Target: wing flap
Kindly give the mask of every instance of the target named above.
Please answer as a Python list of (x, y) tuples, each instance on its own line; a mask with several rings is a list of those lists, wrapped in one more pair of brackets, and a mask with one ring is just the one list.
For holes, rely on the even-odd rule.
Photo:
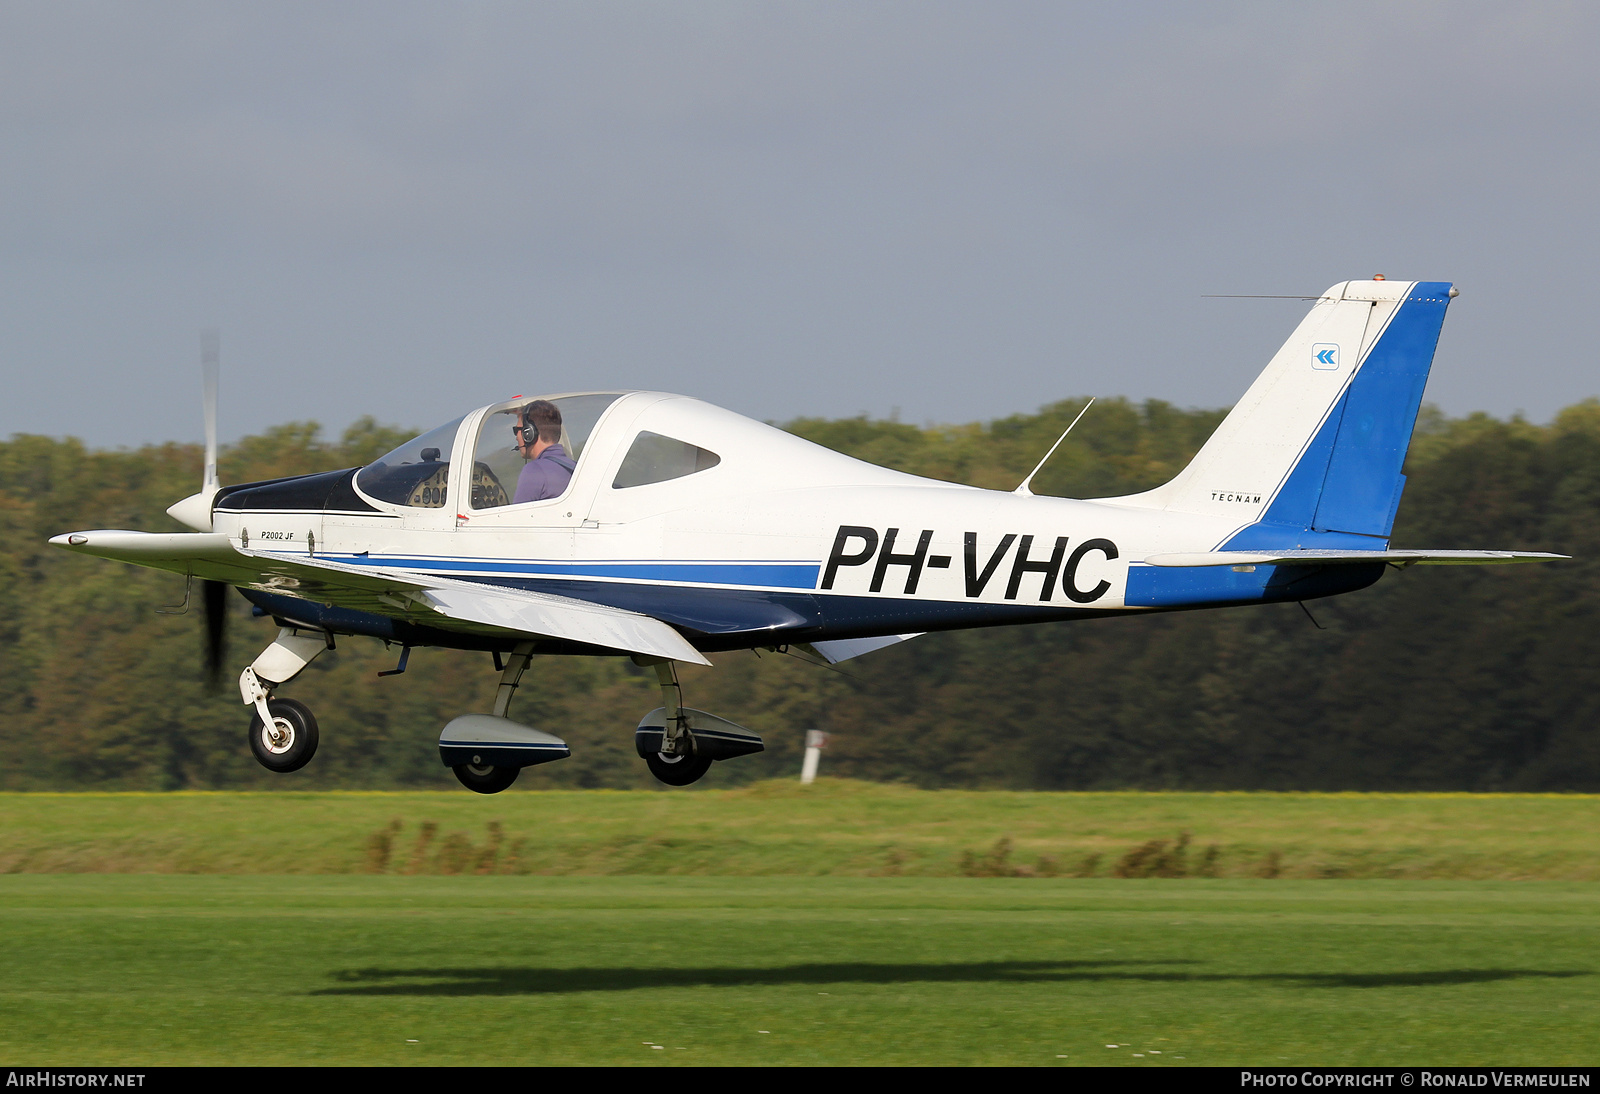
[(588, 602), (516, 590), (450, 587), (425, 589), (421, 595), (443, 615), (511, 631), (557, 637), (612, 649), (704, 665), (711, 663), (671, 626), (650, 616)]
[[(265, 569), (296, 582), (310, 581), (309, 593), (332, 584), (345, 584), (363, 598), (372, 598), (380, 605), (366, 609), (390, 615), (424, 609), (454, 620), (518, 634), (531, 634), (585, 643), (626, 652), (707, 665), (711, 663), (671, 626), (650, 616), (574, 598), (430, 576), (405, 575), (312, 557), (288, 557), (270, 552), (242, 550), (238, 553), (261, 560)], [(304, 596), (299, 590), (278, 585), (274, 590)], [(337, 602), (342, 606), (357, 607), (346, 598)], [(320, 575), (338, 575), (342, 582)]]

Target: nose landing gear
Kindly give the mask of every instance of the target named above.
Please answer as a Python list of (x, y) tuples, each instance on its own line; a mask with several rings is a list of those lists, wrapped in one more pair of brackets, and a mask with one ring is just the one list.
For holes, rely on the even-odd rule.
[(257, 761), (270, 770), (280, 773), (292, 772), (305, 766), (314, 756), (319, 740), (318, 723), (308, 707), (296, 699), (270, 699), (266, 702), (272, 721), (264, 723), (259, 712), (253, 715), (249, 732), (250, 746)]
[(273, 689), (292, 679), (325, 649), (331, 648), (331, 638), (325, 634), (303, 635), (291, 627), (283, 627), (274, 641), (239, 677), (240, 694), (244, 704), (255, 708), (248, 735), (250, 747), (257, 761), (270, 770), (280, 773), (292, 772), (305, 766), (315, 754), (319, 739), (318, 725), (309, 708), (297, 700), (271, 697)]

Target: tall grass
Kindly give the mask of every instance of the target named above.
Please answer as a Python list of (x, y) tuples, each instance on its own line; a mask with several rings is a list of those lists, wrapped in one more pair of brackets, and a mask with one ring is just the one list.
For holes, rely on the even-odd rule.
[(1172, 878), (1191, 877), (1600, 880), (1600, 795), (1030, 793), (946, 791), (824, 780), (807, 789), (787, 782), (700, 792), (557, 791), (509, 792), (493, 798), (446, 792), (0, 794), (0, 873), (856, 875)]

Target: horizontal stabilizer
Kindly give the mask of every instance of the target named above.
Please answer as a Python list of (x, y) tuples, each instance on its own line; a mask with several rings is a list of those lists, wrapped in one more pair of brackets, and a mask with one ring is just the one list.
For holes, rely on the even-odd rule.
[(1160, 554), (1146, 557), (1145, 564), (1162, 567), (1194, 567), (1285, 564), (1290, 565), (1324, 565), (1370, 563), (1375, 562), (1406, 566), (1418, 564), (1429, 565), (1476, 565), (1555, 561), (1570, 558), (1566, 555), (1538, 552), (1447, 550), (1385, 550), (1381, 551), (1306, 549), (1292, 549), (1273, 552), (1253, 552), (1231, 551)]

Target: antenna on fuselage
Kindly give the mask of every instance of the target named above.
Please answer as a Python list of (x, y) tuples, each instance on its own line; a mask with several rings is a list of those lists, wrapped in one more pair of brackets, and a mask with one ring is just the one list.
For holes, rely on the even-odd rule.
[(1062, 442), (1087, 412), (1097, 398), (1092, 396), (1057, 441), (1022, 482), (1012, 493), (1022, 496), (1034, 496), (1030, 488), (1031, 482), (1048, 461)]

